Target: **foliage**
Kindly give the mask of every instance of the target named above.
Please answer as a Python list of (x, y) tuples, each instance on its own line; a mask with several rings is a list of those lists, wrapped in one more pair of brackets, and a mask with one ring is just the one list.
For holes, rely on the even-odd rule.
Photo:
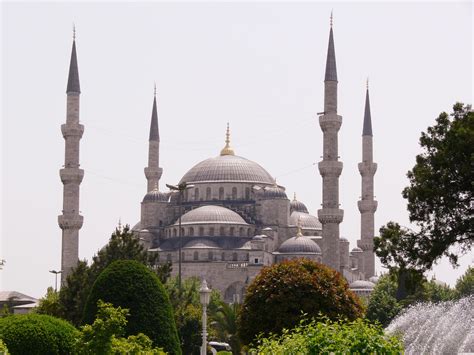
[(56, 354), (69, 354), (72, 352), (77, 331), (72, 325), (65, 321), (47, 315), (31, 314), (25, 315), (13, 315), (6, 317), (0, 319), (0, 337), (9, 349), (10, 354), (27, 354), (31, 355)]
[(7, 355), (9, 354), (8, 349), (4, 342), (0, 339), (0, 354), (3, 355)]
[(85, 307), (83, 321), (85, 323), (92, 323), (97, 313), (97, 302), (101, 300), (111, 303), (115, 306), (129, 309), (130, 315), (128, 323), (125, 328), (126, 335), (135, 335), (142, 332), (153, 340), (153, 345), (163, 347), (165, 351), (175, 354), (181, 354), (172, 308), (166, 291), (156, 275), (140, 262), (133, 260), (119, 260), (112, 263), (99, 275), (92, 288)]
[(474, 242), (474, 217), (472, 210), (474, 183), (474, 112), (467, 106), (457, 102), (453, 108), (452, 119), (444, 112), (439, 115), (434, 126), (428, 127), (427, 132), (423, 132), (420, 139), (420, 145), (423, 151), (416, 158), (416, 164), (407, 174), (410, 185), (403, 190), (402, 194), (408, 201), (409, 220), (417, 224), (418, 232), (398, 227), (394, 222), (387, 224), (386, 230), (381, 231), (381, 236), (374, 239), (375, 251), (385, 264), (396, 263), (401, 269), (408, 267), (423, 271), (431, 268), (433, 264), (443, 256), (447, 256), (453, 265), (457, 265), (458, 256), (470, 250)]
[(239, 317), (239, 333), (241, 341), (245, 344), (249, 344), (260, 332), (266, 335), (270, 333), (278, 334), (285, 328), (291, 328), (298, 324), (304, 312), (312, 318), (321, 312), (332, 320), (341, 317), (345, 317), (351, 320), (355, 319), (363, 314), (363, 307), (357, 296), (349, 289), (346, 281), (341, 274), (326, 266), (307, 259), (295, 259), (297, 260), (286, 261), (263, 268), (260, 273), (248, 287), (243, 305)]
[(51, 287), (47, 287), (47, 291), (45, 296), (39, 300), (39, 304), (34, 310), (35, 313), (42, 314), (50, 315), (56, 317), (61, 317), (63, 313), (63, 310), (59, 301), (59, 294)]
[(107, 245), (98, 252), (93, 258), (92, 264), (89, 267), (86, 261), (80, 261), (77, 266), (67, 278), (66, 282), (61, 289), (59, 297), (60, 303), (62, 310), (62, 317), (68, 320), (76, 326), (80, 325), (81, 320), (85, 304), (93, 284), (99, 275), (108, 265), (117, 260), (136, 260), (151, 268), (159, 277), (162, 282), (165, 282), (171, 271), (171, 264), (157, 265), (157, 255), (148, 253), (146, 249), (139, 241), (127, 225), (123, 228), (116, 228)]
[(231, 347), (234, 354), (241, 354), (241, 347), (240, 340), (237, 333), (238, 332), (237, 325), (238, 314), (240, 313), (241, 305), (237, 303), (231, 304), (227, 304), (222, 302), (215, 312), (211, 316), (211, 327), (215, 329), (217, 338), (220, 341), (228, 343)]
[(378, 321), (384, 328), (395, 318), (402, 308), (402, 305), (398, 303), (396, 298), (397, 282), (393, 275), (386, 274), (381, 276), (370, 296), (366, 314), (366, 318), (371, 321)]
[(474, 294), (474, 267), (470, 267), (466, 270), (465, 274), (460, 277), (457, 281), (455, 287), (455, 292), (457, 297), (463, 297), (467, 296), (472, 295)]
[(364, 320), (360, 319), (350, 322), (340, 321), (331, 321), (326, 318), (324, 318), (318, 322), (314, 320), (308, 322), (304, 320), (291, 331), (285, 329), (280, 336), (273, 335), (267, 338), (258, 338), (256, 348), (251, 350), (251, 354), (271, 355), (296, 354), (399, 354), (403, 352), (402, 342), (397, 338), (385, 335), (382, 326), (372, 324)]
[[(199, 294), (200, 282), (199, 278), (194, 277), (183, 280), (181, 294), (179, 290), (178, 278), (173, 278), (169, 279), (165, 286), (174, 310), (175, 319), (181, 345), (182, 352), (185, 354), (199, 354), (202, 341), (201, 335), (202, 327), (202, 307)], [(221, 303), (220, 293), (216, 290), (212, 290), (208, 312), (211, 318), (213, 313), (215, 312)], [(208, 332), (212, 337), (213, 331), (211, 327)]]
[(103, 302), (99, 299), (97, 307), (98, 308), (97, 317), (92, 325), (86, 325), (81, 327), (81, 331), (76, 343), (75, 354), (80, 355), (113, 354), (141, 354), (145, 352), (148, 354), (165, 354), (159, 348), (153, 349), (151, 340), (144, 334), (133, 335), (126, 338), (122, 337), (124, 333), (124, 328), (127, 323), (126, 317), (129, 311), (120, 307), (114, 308), (112, 304)]
[(449, 287), (449, 285), (443, 283), (433, 279), (423, 283), (423, 297), (422, 301), (429, 301), (434, 303), (447, 301), (451, 300), (455, 298), (455, 291)]

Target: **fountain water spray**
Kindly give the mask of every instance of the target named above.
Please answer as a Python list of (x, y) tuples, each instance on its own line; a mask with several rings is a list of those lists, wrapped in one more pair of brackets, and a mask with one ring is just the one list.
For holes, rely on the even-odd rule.
[(438, 303), (422, 303), (414, 305), (404, 311), (392, 321), (386, 329), (388, 333), (395, 334), (400, 334), (405, 346), (405, 352), (407, 355), (430, 354), (447, 354), (474, 353), (474, 295), (455, 301), (442, 302)]

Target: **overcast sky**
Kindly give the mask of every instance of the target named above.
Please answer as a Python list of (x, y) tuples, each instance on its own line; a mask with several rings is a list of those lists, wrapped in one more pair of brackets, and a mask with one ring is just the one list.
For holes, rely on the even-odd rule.
[[(314, 215), (321, 204), (321, 179), (316, 165), (322, 154), (322, 135), (316, 113), (323, 111), (323, 84), (330, 12), (334, 8), (334, 33), (339, 83), (339, 113), (344, 117), (339, 136), (340, 156), (344, 166), (340, 182), (340, 201), (345, 213), (340, 234), (350, 240), (352, 248), (359, 237), (360, 215), (357, 207), (361, 180), (357, 167), (361, 159), (361, 137), (366, 76), (369, 76), (374, 137), (374, 158), (378, 165), (375, 181), (375, 191), (378, 207), (375, 218), (376, 230), (392, 219), (409, 227), (406, 203), (400, 192), (407, 184), (406, 172), (414, 166), (420, 133), (433, 123), (441, 111), (449, 112), (456, 101), (472, 103), (472, 2), (335, 3), (309, 2), (181, 3), (150, 2), (144, 3), (14, 3), (2, 2), (1, 49), (2, 72), (1, 167), (1, 236), (0, 257), (8, 261), (0, 274), (0, 290), (16, 290), (39, 298), (55, 282), (48, 270), (60, 268), (61, 232), (56, 222), (62, 208), (62, 185), (58, 172), (64, 162), (64, 142), (60, 129), (66, 118), (66, 84), (72, 41), (72, 22), (77, 26), (77, 49), (82, 96), (80, 118), (86, 129), (81, 144), (81, 167), (85, 170), (80, 203), (85, 225), (80, 231), (80, 258), (89, 258), (105, 244), (119, 221), (133, 225), (140, 219), (140, 202), (147, 190), (143, 169), (147, 163), (148, 133), (155, 80), (158, 88), (158, 108), (161, 142), (162, 190), (166, 183), (175, 183), (195, 164), (219, 153), (224, 144), (226, 122), (230, 123), (232, 144), (237, 154), (259, 163), (285, 187), (290, 198), (294, 191)], [(473, 253), (462, 259), (461, 267), (454, 270), (445, 262), (435, 268), (436, 277), (452, 284), (473, 260)]]

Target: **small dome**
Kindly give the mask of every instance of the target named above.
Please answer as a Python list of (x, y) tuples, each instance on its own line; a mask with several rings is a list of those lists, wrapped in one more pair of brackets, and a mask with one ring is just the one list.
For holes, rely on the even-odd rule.
[(369, 278), (369, 281), (375, 284), (379, 281), (379, 277), (377, 276), (373, 276)]
[(168, 202), (169, 198), (169, 194), (167, 193), (161, 192), (157, 190), (156, 188), (146, 194), (143, 199), (143, 202)]
[(294, 197), (294, 198), (290, 203), (290, 214), (296, 211), (297, 212), (302, 212), (308, 214), (309, 212), (307, 208), (304, 203), (300, 202), (301, 201), (296, 200), (296, 193)]
[(308, 229), (315, 229), (319, 230), (323, 228), (317, 217), (314, 216), (303, 212), (299, 212), (295, 211), (295, 212), (291, 213), (289, 224), (297, 226), (299, 222), (301, 224), (300, 225), (303, 230)]
[(194, 239), (188, 242), (183, 248), (186, 249), (214, 249), (219, 248), (217, 244), (211, 240), (199, 238), (198, 239)]
[(309, 238), (302, 236), (299, 236), (290, 238), (281, 244), (277, 252), (288, 254), (311, 253), (317, 254), (321, 254), (321, 250), (319, 246)]
[(369, 281), (361, 280), (357, 280), (351, 283), (350, 282), (349, 288), (352, 289), (356, 289), (373, 290), (375, 286), (375, 284)]
[(343, 237), (342, 237), (338, 240), (341, 242), (347, 242), (348, 243), (349, 242), (347, 238)]
[(267, 199), (288, 199), (288, 198), (283, 188), (275, 185), (273, 186), (268, 186), (264, 188), (264, 190), (263, 197)]
[(362, 249), (358, 247), (354, 247), (351, 252), (354, 253), (354, 252), (359, 253), (364, 251)]
[(255, 235), (252, 239), (252, 240), (257, 241), (264, 241), (265, 238), (266, 240), (267, 236), (265, 235)]
[[(235, 212), (229, 209), (219, 206), (208, 205), (197, 208), (186, 213), (181, 217), (181, 225), (192, 224), (242, 224), (246, 225), (247, 224), (241, 216)], [(174, 224), (177, 225), (178, 221)]]

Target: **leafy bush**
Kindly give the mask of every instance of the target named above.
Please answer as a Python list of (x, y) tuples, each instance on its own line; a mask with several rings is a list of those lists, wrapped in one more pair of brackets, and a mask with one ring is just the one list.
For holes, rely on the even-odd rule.
[(397, 285), (397, 281), (391, 274), (386, 274), (381, 276), (370, 296), (369, 302), (366, 315), (367, 319), (374, 321), (378, 321), (383, 326), (387, 326), (402, 309), (402, 305), (396, 300)]
[(267, 335), (271, 333), (279, 334), (284, 328), (290, 329), (298, 324), (304, 313), (311, 317), (317, 316), (320, 312), (332, 319), (343, 317), (353, 320), (363, 315), (363, 307), (357, 296), (349, 290), (347, 282), (340, 273), (326, 266), (307, 259), (295, 259), (297, 260), (286, 261), (264, 268), (251, 284), (249, 285), (239, 317), (239, 334), (243, 344), (248, 344), (260, 333)]
[(302, 320), (300, 324), (291, 331), (285, 329), (280, 337), (275, 335), (265, 338), (258, 338), (256, 348), (250, 351), (251, 354), (267, 355), (300, 354), (401, 354), (403, 350), (401, 341), (397, 337), (385, 335), (381, 326), (372, 324), (361, 319), (350, 322), (338, 321), (331, 321), (326, 318), (319, 322), (313, 320), (309, 322)]
[(4, 342), (0, 339), (0, 355), (8, 355), (8, 350)]
[(87, 301), (84, 312), (83, 323), (91, 324), (95, 319), (97, 312), (97, 302), (101, 300), (112, 303), (116, 307), (128, 308), (130, 314), (129, 321), (125, 328), (125, 335), (134, 335), (143, 333), (152, 339), (155, 346), (163, 347), (165, 351), (175, 354), (181, 354), (172, 308), (166, 291), (156, 275), (140, 262), (131, 260), (120, 260), (112, 263), (99, 275), (93, 286)]
[(72, 325), (65, 321), (48, 315), (30, 314), (25, 315), (14, 315), (5, 317), (0, 319), (0, 337), (8, 348), (10, 354), (27, 354), (31, 355), (58, 354), (69, 354), (72, 352), (77, 331)]
[(468, 268), (464, 274), (457, 280), (455, 287), (456, 296), (460, 298), (474, 294), (474, 267), (468, 267)]

